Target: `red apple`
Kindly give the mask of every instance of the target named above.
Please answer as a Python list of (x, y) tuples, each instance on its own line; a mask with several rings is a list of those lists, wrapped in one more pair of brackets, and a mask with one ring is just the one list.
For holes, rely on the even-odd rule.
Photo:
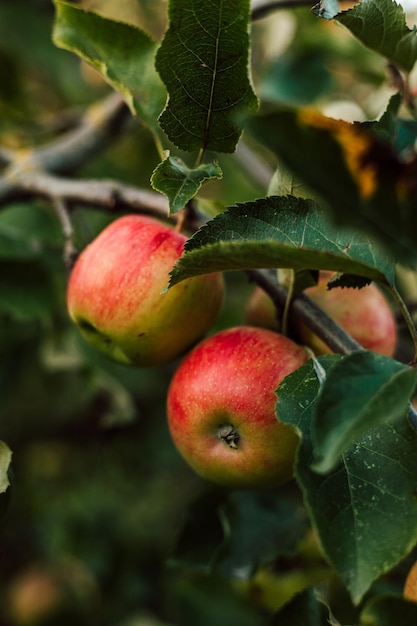
[(174, 443), (183, 457), (196, 472), (204, 478), (219, 484), (236, 488), (266, 488), (279, 486), (291, 478), (298, 437), (291, 427), (280, 422), (276, 415), (276, 389), (285, 376), (301, 366), (308, 358), (306, 352), (291, 340), (270, 330), (245, 326), (222, 330), (204, 340), (185, 357), (174, 375), (168, 392), (167, 411), (170, 430)]
[[(327, 283), (331, 276), (332, 272), (322, 271), (320, 276), (318, 284), (308, 288), (304, 291), (317, 305), (331, 317), (362, 346), (366, 349), (388, 356), (393, 357), (397, 342), (397, 328), (393, 311), (384, 295), (374, 282), (360, 289), (336, 287), (330, 290), (327, 289)], [(277, 328), (275, 306), (270, 298), (261, 288), (256, 287), (248, 301), (246, 308), (245, 321), (250, 324), (268, 328)], [(332, 352), (305, 324), (295, 324), (299, 340), (307, 345), (318, 355)]]
[(84, 250), (79, 257), (70, 276), (67, 295), (68, 312), (87, 341), (107, 355), (123, 363), (144, 366), (151, 366), (168, 362), (179, 356), (203, 336), (214, 322), (222, 304), (224, 291), (223, 277), (219, 273), (200, 276), (186, 280), (163, 293), (168, 284), (170, 271), (181, 255), (186, 238), (183, 234), (155, 219), (141, 215), (128, 215), (115, 220), (96, 237)]

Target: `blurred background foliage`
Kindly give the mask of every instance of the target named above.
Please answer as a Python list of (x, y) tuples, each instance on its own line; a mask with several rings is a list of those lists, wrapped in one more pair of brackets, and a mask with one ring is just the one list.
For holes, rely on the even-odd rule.
[[(165, 417), (165, 394), (176, 363), (153, 369), (130, 369), (110, 363), (87, 347), (69, 321), (65, 306), (66, 271), (62, 258), (63, 238), (56, 216), (48, 205), (25, 202), (0, 209), (0, 436), (13, 450), (12, 488), (1, 498), (0, 561), (0, 626), (87, 624), (122, 626), (233, 624), (259, 625), (296, 591), (321, 580), (329, 574), (306, 523), (300, 492), (293, 484), (282, 495), (283, 511), (270, 494), (229, 493), (204, 483), (185, 466), (170, 440)], [(391, 93), (384, 63), (340, 28), (313, 16), (308, 8), (277, 12), (253, 26), (253, 82), (261, 98), (298, 105), (313, 104), (325, 112), (350, 119), (372, 119), (383, 111)], [(50, 39), (55, 8), (50, 0), (4, 0), (0, 4), (0, 145), (27, 150), (60, 135), (74, 124), (84, 107), (110, 91), (97, 75), (74, 56), (54, 47)], [(149, 178), (158, 160), (150, 135), (135, 121), (126, 134), (75, 175), (81, 177), (106, 177), (149, 188)], [(85, 0), (77, 4), (138, 25), (160, 41), (166, 25), (166, 3), (162, 0)], [(221, 157), (224, 179), (206, 186), (203, 194), (224, 204), (255, 199), (267, 192), (257, 179), (251, 179), (240, 155)], [(227, 302), (214, 329), (242, 323), (244, 303), (252, 288), (244, 274), (227, 275)], [(80, 249), (114, 216), (80, 207), (72, 213)], [(341, 605), (351, 619), (353, 610), (344, 597)], [(261, 154), (268, 169), (275, 165), (269, 154)]]

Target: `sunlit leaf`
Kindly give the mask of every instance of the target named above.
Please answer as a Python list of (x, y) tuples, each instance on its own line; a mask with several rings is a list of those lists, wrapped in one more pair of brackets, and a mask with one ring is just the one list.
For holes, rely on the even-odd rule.
[(224, 152), (233, 152), (242, 130), (240, 119), (247, 113), (256, 109), (257, 101), (248, 78), (248, 40), (249, 0), (218, 0), (212, 3), (201, 0), (169, 0), (169, 27), (156, 58), (156, 66), (169, 92), (169, 101), (160, 119), (161, 127), (176, 146), (186, 151), (205, 150)]
[(158, 129), (157, 118), (166, 98), (165, 90), (154, 67), (154, 60), (157, 44), (145, 33), (133, 25), (115, 21), (65, 2), (55, 0), (56, 14), (53, 32), (53, 40), (55, 44), (76, 54), (97, 69), (110, 85), (120, 92), (133, 113), (139, 117), (153, 130)]
[(394, 281), (395, 266), (388, 256), (366, 237), (354, 231), (337, 229), (328, 219), (325, 212), (320, 210), (312, 201), (293, 197), (273, 196), (232, 207), (203, 226), (186, 244), (185, 253), (172, 272), (172, 284), (190, 276), (216, 271), (261, 268), (328, 269), (365, 276), (390, 284)]
[(403, 8), (393, 0), (363, 0), (351, 9), (338, 14), (335, 19), (346, 27), (365, 45), (388, 59), (406, 71), (411, 71), (417, 59), (417, 28), (410, 29), (406, 24), (406, 17)]
[[(375, 580), (399, 562), (417, 542), (417, 477), (415, 469), (417, 461), (417, 435), (404, 415), (401, 419), (381, 424), (353, 442), (344, 452), (338, 465), (332, 472), (324, 476), (314, 472), (311, 467), (315, 452), (312, 428), (320, 385), (314, 370), (314, 364), (310, 362), (283, 380), (278, 390), (277, 412), (281, 420), (294, 426), (302, 437), (295, 470), (296, 477), (303, 491), (306, 505), (312, 522), (319, 536), (322, 547), (329, 561), (339, 574), (350, 593), (354, 602), (358, 603)], [(342, 357), (330, 355), (319, 359), (321, 367), (329, 373)]]
[(163, 193), (169, 199), (170, 213), (176, 213), (185, 207), (188, 201), (192, 199), (198, 192), (204, 182), (210, 180), (222, 178), (222, 170), (216, 162), (201, 165), (192, 169), (187, 166), (181, 159), (174, 157), (169, 157), (157, 166), (153, 174), (151, 181), (153, 188)]

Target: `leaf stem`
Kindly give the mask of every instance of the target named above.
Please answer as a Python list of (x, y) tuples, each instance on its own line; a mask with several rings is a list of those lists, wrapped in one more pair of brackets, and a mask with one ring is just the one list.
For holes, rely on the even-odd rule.
[(289, 273), (289, 278), (287, 291), (287, 295), (284, 306), (282, 315), (281, 330), (284, 335), (288, 335), (288, 324), (289, 314), (292, 302), (294, 296), (295, 282), (295, 271), (291, 270)]
[(196, 167), (198, 167), (201, 165), (202, 165), (205, 154), (205, 149), (203, 148), (201, 148), (198, 154), (196, 161)]
[(160, 159), (163, 160), (165, 159), (165, 151), (160, 137), (158, 133), (154, 132), (152, 133), (156, 149), (158, 153)]

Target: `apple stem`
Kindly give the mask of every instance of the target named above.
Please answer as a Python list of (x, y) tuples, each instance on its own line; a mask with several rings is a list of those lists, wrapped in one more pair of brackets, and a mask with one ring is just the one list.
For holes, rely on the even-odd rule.
[(225, 424), (227, 425), (222, 425), (218, 427), (217, 433), (217, 437), (225, 442), (230, 448), (237, 449), (240, 438), (239, 434), (233, 426), (229, 424)]

